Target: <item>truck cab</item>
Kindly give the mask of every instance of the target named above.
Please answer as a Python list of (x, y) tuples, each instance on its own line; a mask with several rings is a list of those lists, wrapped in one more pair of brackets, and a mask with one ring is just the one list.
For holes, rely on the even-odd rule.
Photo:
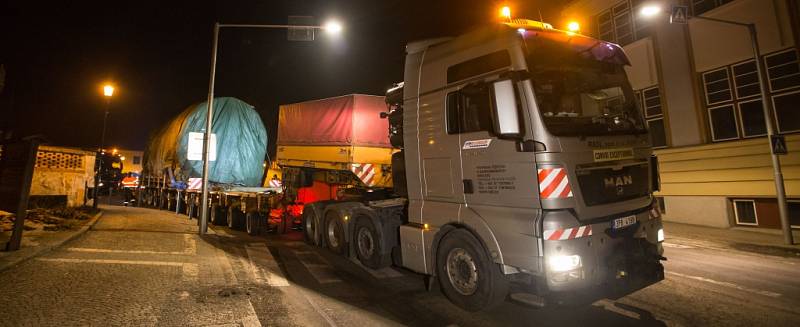
[(446, 297), (463, 308), (475, 311), (498, 303), (508, 292), (508, 281), (523, 281), (531, 292), (546, 299), (597, 291), (603, 297), (624, 295), (663, 279), (663, 231), (660, 216), (652, 192), (658, 188), (657, 160), (653, 157), (649, 134), (624, 69), (629, 62), (621, 46), (557, 29), (540, 22), (516, 19), (458, 36), (408, 44), (404, 82), (388, 92), (390, 138), (400, 150), (393, 159), (394, 182), (406, 182), (395, 190), (407, 199), (407, 222), (400, 227), (400, 247), (403, 267), (438, 278)]

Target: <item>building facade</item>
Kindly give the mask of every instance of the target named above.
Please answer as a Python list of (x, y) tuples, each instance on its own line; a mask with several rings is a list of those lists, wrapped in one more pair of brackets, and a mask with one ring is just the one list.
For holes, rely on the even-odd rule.
[[(568, 4), (561, 13), (565, 21), (580, 21), (581, 33), (623, 45), (632, 65), (626, 68), (629, 78), (643, 109), (660, 162), (662, 190), (658, 194), (666, 220), (719, 227), (742, 226), (776, 229), (780, 228), (770, 151), (762, 108), (762, 99), (755, 60), (761, 60), (767, 69), (768, 99), (774, 106), (772, 118), (777, 132), (786, 136), (789, 154), (781, 157), (790, 217), (793, 227), (800, 229), (800, 74), (797, 43), (800, 38), (800, 0), (577, 0)], [(761, 58), (755, 58), (747, 28), (694, 18), (700, 16), (756, 24)], [(687, 24), (669, 23), (672, 5), (686, 6), (689, 18)], [(662, 14), (648, 17), (640, 13), (643, 7), (654, 4), (662, 8)]]

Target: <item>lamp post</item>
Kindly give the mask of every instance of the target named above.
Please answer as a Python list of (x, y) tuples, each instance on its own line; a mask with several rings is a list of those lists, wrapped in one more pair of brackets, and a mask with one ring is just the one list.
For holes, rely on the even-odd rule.
[(341, 32), (342, 27), (337, 21), (330, 21), (323, 26), (317, 25), (273, 25), (251, 24), (225, 24), (215, 23), (213, 31), (211, 62), (211, 68), (209, 84), (209, 89), (207, 101), (206, 127), (204, 135), (203, 148), (202, 193), (201, 213), (199, 231), (201, 235), (206, 234), (208, 223), (208, 195), (209, 153), (213, 112), (213, 103), (218, 46), (219, 32), (220, 28), (251, 28), (274, 29), (283, 29), (296, 28), (301, 29), (324, 30), (331, 34), (337, 34)]
[(112, 97), (115, 90), (114, 86), (107, 84), (103, 86), (103, 94), (105, 98), (105, 110), (100, 144), (98, 152), (99, 152), (101, 156), (99, 161), (98, 167), (96, 167), (93, 195), (94, 198), (93, 203), (93, 208), (97, 209), (98, 201), (98, 191), (101, 181), (100, 174), (101, 172), (103, 159), (102, 159), (106, 130), (107, 123), (107, 119), (109, 114), (110, 102)]
[[(749, 33), (754, 59), (756, 66), (761, 95), (762, 109), (765, 121), (765, 125), (767, 130), (767, 138), (769, 142), (776, 133), (772, 117), (772, 113), (774, 109), (772, 103), (768, 97), (767, 72), (761, 59), (761, 54), (757, 36), (756, 25), (753, 23), (745, 23), (697, 15), (691, 18), (737, 26), (746, 27)], [(794, 244), (791, 226), (789, 221), (786, 198), (784, 181), (780, 161), (777, 154), (770, 150), (778, 208), (785, 244), (791, 245)], [(642, 7), (641, 14), (646, 17), (651, 17), (655, 16), (661, 12), (661, 8), (656, 5)]]

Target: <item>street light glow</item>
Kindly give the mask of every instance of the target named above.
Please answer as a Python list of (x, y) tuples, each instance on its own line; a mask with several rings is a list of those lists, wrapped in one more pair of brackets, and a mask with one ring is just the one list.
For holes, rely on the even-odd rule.
[(323, 27), (323, 28), (327, 33), (337, 35), (335, 34), (339, 34), (342, 30), (342, 26), (339, 22), (335, 21), (328, 21)]
[(500, 9), (500, 13), (501, 17), (508, 19), (511, 19), (511, 10), (509, 6), (504, 6)]
[(660, 13), (661, 11), (661, 7), (657, 5), (647, 5), (643, 7), (642, 8), (640, 12), (643, 16), (647, 17), (651, 17), (656, 15)]
[(568, 31), (574, 32), (578, 32), (580, 29), (580, 25), (579, 23), (575, 21), (572, 21), (568, 23), (567, 26)]
[(114, 90), (115, 90), (113, 86), (108, 84), (104, 86), (103, 89), (104, 96), (109, 97), (113, 96)]

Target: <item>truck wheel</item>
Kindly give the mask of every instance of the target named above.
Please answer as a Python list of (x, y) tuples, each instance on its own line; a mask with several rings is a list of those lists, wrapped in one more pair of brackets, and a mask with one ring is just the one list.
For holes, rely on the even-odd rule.
[(344, 227), (342, 219), (339, 215), (333, 212), (329, 212), (326, 216), (324, 233), (326, 242), (327, 248), (336, 253), (343, 255), (345, 252), (346, 246), (345, 242)]
[(374, 269), (380, 269), (388, 266), (389, 260), (389, 256), (382, 253), (381, 243), (382, 235), (378, 232), (371, 219), (365, 217), (361, 217), (356, 222), (354, 238), (357, 256), (360, 262), (365, 266)]
[(259, 212), (255, 211), (247, 212), (246, 219), (246, 230), (248, 234), (253, 236), (260, 235), (262, 228), (262, 216)]
[(459, 229), (447, 234), (440, 244), (436, 258), (438, 279), (444, 294), (452, 303), (467, 311), (477, 311), (491, 308), (503, 302), (508, 293), (509, 285), (498, 265), (492, 262), (483, 246), (472, 234), (465, 230)]
[(226, 210), (222, 207), (217, 204), (212, 204), (210, 210), (210, 219), (212, 224), (218, 226), (224, 226), (227, 222), (226, 214)]
[(307, 244), (312, 245), (317, 245), (316, 238), (316, 228), (318, 221), (317, 217), (316, 212), (313, 207), (307, 205), (304, 209), (302, 216), (303, 224), (303, 230), (304, 240)]
[(239, 230), (242, 228), (242, 224), (245, 217), (243, 213), (234, 206), (229, 206), (227, 216), (227, 223), (228, 227), (232, 229)]

